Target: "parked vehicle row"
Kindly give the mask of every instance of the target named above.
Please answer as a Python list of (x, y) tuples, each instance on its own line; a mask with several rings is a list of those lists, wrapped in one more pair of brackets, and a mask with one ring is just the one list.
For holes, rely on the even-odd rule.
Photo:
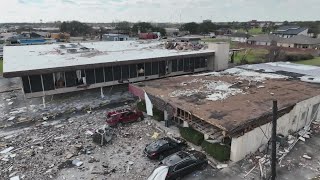
[(149, 177), (148, 180), (172, 180), (179, 179), (197, 170), (202, 170), (206, 168), (208, 161), (206, 155), (200, 152), (193, 150), (187, 150), (187, 143), (182, 139), (164, 137), (153, 142), (147, 145), (145, 149), (144, 148), (144, 153), (148, 158), (160, 160), (160, 166), (155, 169)]
[[(197, 170), (202, 170), (206, 168), (208, 161), (206, 155), (200, 152), (193, 150), (187, 150), (188, 146), (185, 140), (180, 138), (173, 138), (165, 137), (157, 140), (149, 144), (147, 144), (144, 150), (144, 154), (150, 159), (155, 160), (160, 160), (159, 167), (156, 168), (149, 177), (148, 180), (171, 180), (180, 179), (185, 176)], [(127, 108), (116, 110), (106, 113), (106, 122), (110, 127), (120, 125), (127, 123), (133, 122), (140, 121), (144, 119), (143, 113), (139, 110)]]

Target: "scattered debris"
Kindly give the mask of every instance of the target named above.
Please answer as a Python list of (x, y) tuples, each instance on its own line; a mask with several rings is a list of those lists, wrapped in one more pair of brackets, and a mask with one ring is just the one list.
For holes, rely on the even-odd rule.
[(9, 147), (5, 149), (0, 152), (0, 154), (4, 154), (9, 153), (12, 149), (13, 151), (14, 147)]
[(299, 140), (303, 141), (304, 142), (305, 142), (305, 138), (303, 137), (299, 137)]
[(229, 167), (228, 166), (228, 164), (218, 164), (217, 167), (217, 169), (221, 169)]
[(13, 116), (9, 118), (8, 121), (11, 121), (15, 119), (15, 117)]
[(304, 156), (303, 154), (303, 158), (310, 160), (313, 159), (311, 157), (305, 154)]
[(20, 177), (19, 176), (15, 176), (11, 178), (9, 179), (11, 180), (20, 180)]
[(151, 138), (153, 139), (157, 139), (159, 135), (159, 133), (155, 132), (154, 133)]
[(79, 166), (83, 165), (83, 162), (79, 161), (81, 160), (76, 159), (72, 161), (72, 164), (79, 167)]

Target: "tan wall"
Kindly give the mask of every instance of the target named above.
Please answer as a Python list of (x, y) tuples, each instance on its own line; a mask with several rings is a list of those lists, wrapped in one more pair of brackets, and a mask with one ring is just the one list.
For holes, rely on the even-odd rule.
[(208, 46), (208, 48), (214, 50), (215, 52), (215, 56), (208, 59), (208, 69), (212, 71), (217, 71), (224, 70), (228, 68), (229, 60), (230, 43), (209, 43)]
[[(277, 134), (281, 134), (285, 136), (289, 136), (289, 132), (294, 132), (298, 131), (302, 128), (309, 124), (313, 121), (320, 121), (320, 105), (318, 109), (315, 114), (312, 114), (312, 111), (316, 104), (320, 103), (320, 95), (315, 97), (314, 97), (304, 101), (297, 103), (295, 107), (288, 113), (278, 118), (277, 123)], [(236, 162), (242, 159), (247, 155), (255, 152), (263, 145), (267, 144), (271, 137), (272, 124), (271, 122), (264, 125), (260, 126), (260, 128), (256, 128), (249, 132), (248, 132), (241, 136), (236, 138), (232, 138), (230, 159), (235, 162)]]

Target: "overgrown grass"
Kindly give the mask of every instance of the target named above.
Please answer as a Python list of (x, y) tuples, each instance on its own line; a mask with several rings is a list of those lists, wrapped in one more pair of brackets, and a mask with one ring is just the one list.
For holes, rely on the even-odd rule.
[[(245, 59), (250, 63), (264, 62), (265, 61), (265, 57), (268, 53), (268, 50), (264, 49), (253, 49), (249, 50), (248, 48), (247, 53), (247, 55)], [(243, 58), (246, 52), (244, 51), (240, 51), (235, 54), (234, 61), (236, 64), (240, 64), (241, 59)]]
[(0, 58), (0, 75), (2, 75), (3, 71), (3, 60), (4, 59)]
[[(253, 35), (264, 34), (264, 32), (262, 32), (262, 28), (253, 28), (248, 30), (248, 34)], [(247, 32), (243, 29), (239, 29), (236, 31), (241, 32)]]
[(297, 61), (294, 63), (309, 65), (320, 66), (320, 57), (316, 57), (316, 58), (308, 60), (298, 61)]

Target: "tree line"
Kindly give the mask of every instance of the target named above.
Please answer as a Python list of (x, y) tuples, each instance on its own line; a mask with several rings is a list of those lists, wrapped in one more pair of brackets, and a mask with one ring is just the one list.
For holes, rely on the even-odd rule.
[[(175, 25), (182, 31), (188, 31), (192, 34), (207, 34), (211, 32), (214, 32), (218, 30), (223, 28), (236, 29), (242, 29), (248, 32), (252, 28), (249, 22), (238, 22), (218, 23), (214, 23), (210, 21), (205, 21), (201, 23), (192, 22), (180, 24)], [(132, 23), (125, 21), (121, 21), (123, 22), (118, 22), (113, 24), (115, 30), (119, 32), (124, 34), (135, 35), (139, 32), (143, 33), (150, 32), (160, 32), (162, 36), (166, 35), (165, 28), (164, 30), (165, 25), (160, 25), (152, 24), (148, 22), (144, 22)], [(82, 23), (77, 21), (73, 21), (69, 22), (64, 22), (60, 23), (60, 32), (67, 32), (71, 34), (71, 36), (83, 36), (88, 34), (92, 34), (105, 33), (108, 31), (102, 27), (98, 30), (93, 30), (91, 26), (87, 25), (86, 23)], [(315, 35), (320, 34), (320, 21), (311, 21), (295, 22), (291, 22), (285, 21), (282, 25), (296, 25), (309, 28), (309, 33), (314, 33)], [(262, 32), (268, 33), (274, 31), (279, 27), (272, 23), (267, 26), (262, 28)]]
[[(146, 22), (141, 22), (135, 23), (133, 24), (126, 21), (121, 22), (115, 23), (115, 30), (119, 32), (119, 33), (128, 34), (136, 34), (139, 32), (143, 33), (152, 32), (160, 32), (162, 36), (166, 35), (165, 29), (164, 28), (155, 26), (150, 23)], [(108, 32), (104, 27), (100, 27), (100, 29), (98, 30), (94, 30), (93, 28), (86, 24), (78, 21), (73, 21), (69, 22), (62, 22), (60, 25), (60, 31), (70, 33), (71, 36), (83, 36), (91, 34), (107, 33)]]

